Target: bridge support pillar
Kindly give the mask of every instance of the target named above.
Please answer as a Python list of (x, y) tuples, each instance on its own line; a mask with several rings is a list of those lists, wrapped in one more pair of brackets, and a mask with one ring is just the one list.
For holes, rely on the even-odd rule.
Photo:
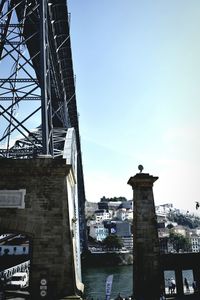
[[(74, 211), (75, 201), (73, 197), (75, 193), (75, 182), (71, 165), (66, 164), (66, 159), (57, 159), (45, 158), (41, 159), (22, 159), (16, 160), (0, 159), (0, 191), (4, 191), (8, 193), (12, 191), (25, 190), (24, 207), (20, 209), (14, 208), (4, 208), (0, 207), (0, 231), (6, 233), (11, 233), (15, 232), (25, 234), (31, 237), (32, 243), (32, 248), (30, 270), (30, 292), (32, 300), (46, 299), (51, 300), (58, 299), (64, 295), (74, 295), (81, 292), (82, 285), (80, 275), (78, 278), (78, 260), (80, 256), (75, 241), (76, 233), (78, 229)], [(44, 296), (47, 292), (47, 297)]]
[(133, 254), (134, 258), (133, 273), (133, 292), (136, 300), (158, 300), (160, 297), (160, 290), (161, 282), (159, 242), (158, 238), (157, 225), (153, 193), (153, 184), (158, 178), (145, 173), (139, 173), (130, 178), (128, 182), (132, 187), (134, 191), (134, 205), (133, 228), (133, 243), (134, 247)]
[(179, 269), (175, 269), (175, 273), (176, 283), (177, 294), (180, 296), (184, 295), (183, 286), (182, 270), (181, 268), (177, 268)]
[(194, 267), (193, 270), (194, 281), (196, 282), (196, 287), (195, 294), (199, 296), (200, 298), (200, 269), (198, 265)]

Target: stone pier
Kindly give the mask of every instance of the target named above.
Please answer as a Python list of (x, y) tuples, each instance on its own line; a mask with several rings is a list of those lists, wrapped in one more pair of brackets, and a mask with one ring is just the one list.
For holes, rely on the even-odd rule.
[(160, 258), (158, 234), (153, 192), (153, 184), (158, 178), (145, 173), (139, 173), (129, 179), (128, 184), (132, 186), (134, 193), (134, 205), (133, 228), (133, 254), (134, 258), (133, 271), (133, 285), (134, 299), (139, 300), (159, 300), (160, 292), (160, 283), (161, 279), (160, 272)]
[[(58, 299), (63, 296), (68, 296), (75, 295), (82, 290), (83, 286), (79, 278), (77, 278), (76, 266), (76, 262), (79, 258), (75, 250), (76, 224), (75, 214), (73, 210), (75, 205), (73, 198), (75, 181), (72, 166), (67, 164), (65, 159), (21, 159), (17, 160), (7, 159), (0, 159), (0, 190), (1, 194), (0, 201), (0, 233), (21, 233), (27, 235), (32, 242), (31, 249), (30, 282), (30, 292), (32, 300), (47, 299)], [(18, 208), (10, 206), (15, 202), (19, 202), (18, 195), (20, 191), (24, 191), (24, 199), (22, 196), (22, 205)], [(11, 203), (9, 208), (3, 202), (7, 194), (7, 203)], [(1, 205), (4, 204), (5, 208)]]

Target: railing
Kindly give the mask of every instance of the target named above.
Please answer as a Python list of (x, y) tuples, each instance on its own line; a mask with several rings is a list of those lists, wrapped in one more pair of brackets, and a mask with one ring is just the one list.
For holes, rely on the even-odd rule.
[(0, 278), (3, 278), (8, 279), (17, 272), (25, 272), (29, 270), (30, 266), (30, 260), (29, 260), (27, 261), (26, 261), (20, 264), (14, 266), (10, 268), (4, 270), (0, 272)]

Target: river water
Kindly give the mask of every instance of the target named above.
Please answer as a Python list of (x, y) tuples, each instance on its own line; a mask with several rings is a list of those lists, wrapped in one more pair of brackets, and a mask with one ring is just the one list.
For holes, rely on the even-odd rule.
[(100, 300), (105, 300), (105, 285), (107, 276), (113, 275), (113, 283), (112, 287), (111, 300), (117, 297), (118, 293), (120, 293), (122, 297), (128, 297), (132, 295), (133, 269), (133, 265), (128, 265), (124, 266), (102, 267), (84, 267), (82, 271), (83, 282), (85, 286), (85, 295), (87, 299)]
[[(106, 279), (109, 275), (113, 275), (113, 282), (111, 295), (111, 299), (115, 299), (119, 292), (123, 298), (128, 297), (132, 295), (133, 285), (133, 265), (127, 265), (125, 266), (101, 267), (84, 267), (82, 270), (82, 279), (85, 286), (85, 297), (90, 300), (105, 300), (105, 287)], [(186, 277), (190, 286), (190, 293), (194, 292), (192, 287), (193, 277), (192, 270), (185, 270), (182, 272), (183, 282)], [(165, 285), (165, 290), (168, 295), (169, 292), (168, 285), (168, 281), (171, 277), (175, 279), (175, 271), (164, 271)], [(187, 292), (184, 286), (184, 293), (188, 293)]]

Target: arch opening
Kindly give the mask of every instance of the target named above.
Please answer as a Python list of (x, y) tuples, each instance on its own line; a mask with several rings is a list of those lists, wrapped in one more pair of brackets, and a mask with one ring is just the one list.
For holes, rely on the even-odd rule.
[(21, 232), (12, 232), (8, 231), (6, 232), (0, 232), (0, 293), (4, 295), (5, 299), (9, 299), (10, 296), (24, 296), (24, 300), (30, 293), (30, 274), (31, 266), (32, 248), (33, 240), (31, 236)]

